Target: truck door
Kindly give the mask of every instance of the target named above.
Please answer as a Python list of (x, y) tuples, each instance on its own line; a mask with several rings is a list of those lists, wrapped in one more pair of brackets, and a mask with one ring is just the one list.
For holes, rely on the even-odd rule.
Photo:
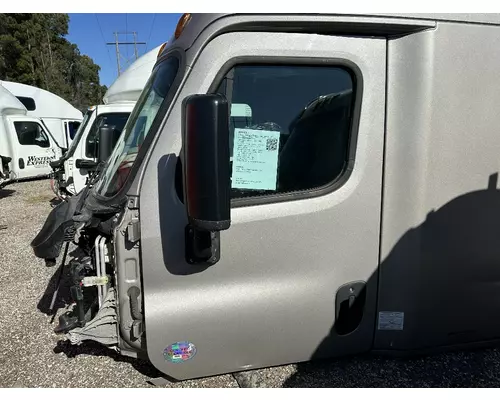
[[(146, 335), (148, 355), (155, 367), (174, 378), (184, 379), (362, 352), (371, 349), (375, 324), (382, 182), (386, 57), (385, 39), (301, 34), (243, 32), (222, 34), (208, 44), (197, 59), (162, 129), (145, 171), (140, 192), (141, 248)], [(178, 172), (181, 137), (181, 102), (187, 95), (217, 91), (226, 95), (239, 122), (231, 124), (232, 161), (233, 165), (231, 227), (221, 233), (221, 258), (217, 264), (206, 268), (188, 264), (184, 253), (186, 213), (182, 200), (182, 183), (174, 178)], [(261, 154), (261, 162), (250, 165), (247, 157), (250, 153)], [(242, 106), (249, 121), (240, 122)]]
[(42, 125), (40, 121), (36, 119), (27, 117), (9, 117), (9, 125), (18, 157), (12, 160), (13, 166), (15, 165), (17, 172), (16, 174), (18, 179), (28, 178), (47, 175), (50, 174), (51, 170), (49, 163), (60, 156), (57, 145), (50, 135)]

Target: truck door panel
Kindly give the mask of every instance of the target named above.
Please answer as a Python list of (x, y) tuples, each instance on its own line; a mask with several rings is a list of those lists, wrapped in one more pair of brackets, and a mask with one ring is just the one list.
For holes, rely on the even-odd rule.
[[(379, 245), (385, 94), (386, 43), (385, 39), (324, 36), (307, 34), (261, 33), (225, 33), (210, 42), (196, 60), (153, 149), (144, 174), (140, 194), (141, 248), (145, 319), (148, 356), (156, 368), (178, 380), (366, 351), (371, 348), (374, 333)], [(221, 91), (237, 109), (251, 109), (251, 119), (241, 122), (241, 115), (232, 115), (232, 140), (241, 139), (241, 132), (235, 133), (234, 120), (254, 134), (269, 135), (268, 150), (278, 152), (276, 187), (256, 190), (236, 185), (233, 171), (233, 203), (231, 228), (221, 233), (221, 260), (213, 266), (202, 268), (187, 264), (184, 253), (184, 231), (187, 221), (185, 209), (174, 179), (181, 149), (181, 101), (189, 94)], [(187, 345), (192, 357), (181, 363), (171, 359), (172, 350)]]
[(55, 143), (51, 141), (49, 135), (39, 121), (25, 117), (16, 118), (11, 116), (10, 121), (10, 126), (13, 136), (13, 140), (18, 142), (18, 159), (11, 161), (17, 164), (18, 170), (18, 179), (49, 174), (51, 170), (49, 163), (56, 158)]

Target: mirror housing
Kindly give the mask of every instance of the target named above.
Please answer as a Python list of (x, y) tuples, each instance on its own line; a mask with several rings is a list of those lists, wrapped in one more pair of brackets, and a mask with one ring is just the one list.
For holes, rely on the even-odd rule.
[(106, 162), (113, 150), (118, 138), (117, 132), (114, 127), (106, 126), (102, 126), (99, 130), (99, 137), (97, 153), (97, 163)]
[(64, 163), (64, 159), (62, 156), (61, 158), (50, 162), (49, 165), (52, 169), (54, 169), (62, 167)]
[(182, 131), (184, 199), (190, 226), (197, 231), (214, 232), (228, 229), (230, 225), (230, 203), (231, 189), (230, 185), (229, 134), (229, 106), (225, 97), (218, 94), (191, 95), (183, 100)]
[(98, 163), (92, 160), (82, 159), (77, 159), (75, 162), (75, 164), (76, 168), (81, 169), (93, 170), (94, 169), (97, 167)]

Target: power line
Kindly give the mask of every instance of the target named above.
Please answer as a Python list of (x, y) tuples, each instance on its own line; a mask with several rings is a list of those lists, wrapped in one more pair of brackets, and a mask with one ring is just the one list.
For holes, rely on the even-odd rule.
[(153, 17), (153, 20), (151, 26), (149, 35), (148, 39), (146, 43), (146, 48), (145, 52), (149, 51), (148, 50), (148, 47), (152, 33), (153, 28), (156, 16), (156, 12)]
[(107, 51), (108, 57), (110, 64), (112, 64), (111, 56), (110, 55), (108, 46), (106, 44), (106, 40), (105, 40), (101, 26), (97, 16), (98, 15), (94, 13), (96, 19), (100, 30), (101, 36), (105, 45), (105, 47)]
[[(106, 45), (111, 45), (115, 46), (117, 66), (118, 72), (118, 76), (120, 76), (122, 69), (120, 61), (123, 57), (127, 65), (129, 64), (130, 60), (127, 56), (126, 58), (120, 54), (120, 45), (134, 45), (134, 51), (135, 59), (138, 59), (137, 46), (139, 44), (146, 44), (146, 42), (137, 42), (137, 32), (133, 32), (114, 32), (115, 40), (114, 42), (107, 42)], [(120, 34), (128, 36), (130, 34), (132, 34), (134, 38), (133, 42), (124, 41), (122, 42), (119, 41), (119, 36)]]

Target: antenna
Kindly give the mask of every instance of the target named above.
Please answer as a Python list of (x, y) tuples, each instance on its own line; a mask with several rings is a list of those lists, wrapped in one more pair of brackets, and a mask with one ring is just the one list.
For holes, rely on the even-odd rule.
[[(120, 46), (125, 45), (134, 45), (134, 56), (137, 61), (138, 57), (137, 45), (141, 44), (145, 45), (147, 42), (137, 42), (137, 31), (132, 32), (114, 32), (115, 40), (114, 42), (107, 42), (106, 45), (111, 45), (115, 46), (117, 62), (117, 66), (118, 76), (120, 76), (122, 72), (121, 66), (121, 62), (120, 62), (123, 57), (127, 66), (130, 64), (131, 59), (123, 56), (120, 52)], [(133, 35), (133, 42), (125, 41), (119, 41), (119, 35), (126, 35), (126, 38), (128, 38), (128, 35)]]

